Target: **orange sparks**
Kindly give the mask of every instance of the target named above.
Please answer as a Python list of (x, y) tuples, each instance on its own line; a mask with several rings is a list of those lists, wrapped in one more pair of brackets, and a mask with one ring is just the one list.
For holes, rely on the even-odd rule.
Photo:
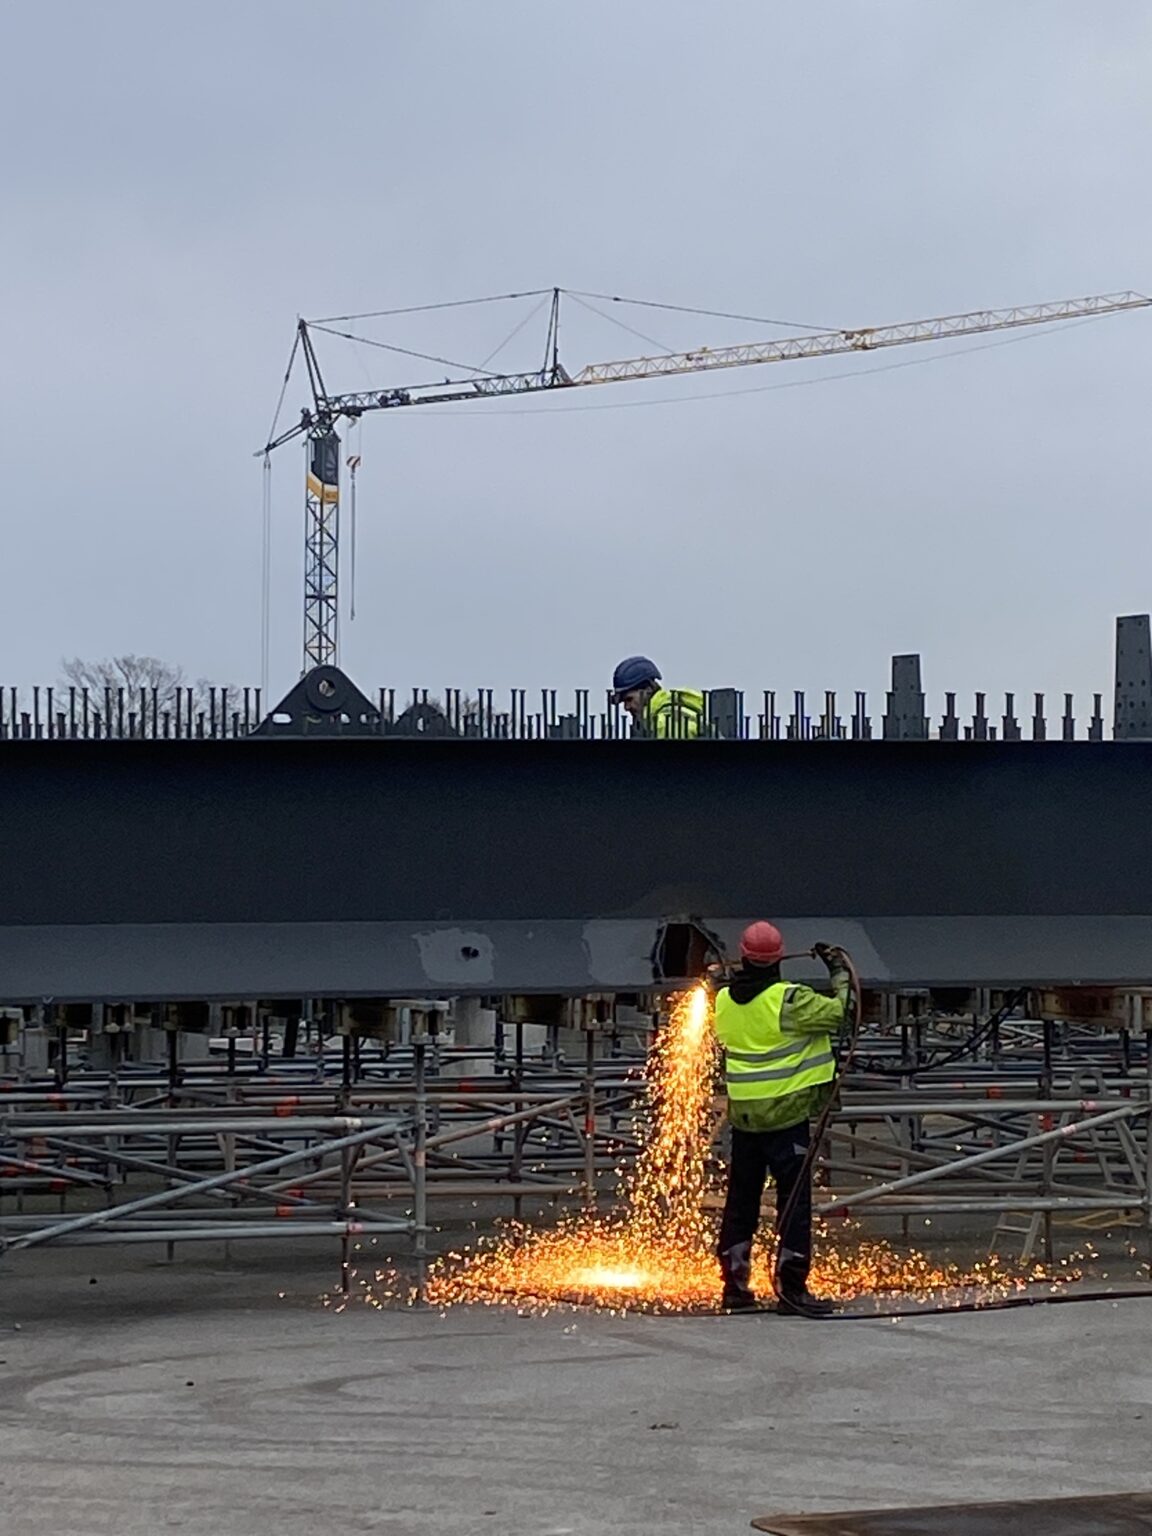
[[(430, 1267), (426, 1301), (442, 1307), (470, 1302), (534, 1309), (567, 1302), (612, 1310), (678, 1312), (716, 1309), (719, 1287), (713, 1219), (705, 1207), (716, 1180), (710, 1165), (717, 1044), (710, 1026), (710, 995), (702, 985), (678, 998), (650, 1057), (648, 1067), (649, 1107), (644, 1148), (624, 1186), (621, 1208), (606, 1217), (587, 1212), (568, 1216), (549, 1229), (514, 1224), (471, 1251), (446, 1256)], [(841, 1222), (836, 1244), (818, 1240), (812, 1290), (843, 1299), (880, 1293), (972, 1292), (989, 1302), (1023, 1287), (1028, 1277), (1009, 1273), (991, 1261), (965, 1269), (950, 1262), (939, 1266), (917, 1251), (898, 1253), (882, 1241), (845, 1241)], [(761, 1295), (771, 1298), (772, 1237), (763, 1233), (757, 1244), (753, 1285)], [(403, 1294), (394, 1277), (380, 1272), (381, 1290), (363, 1285), (372, 1304)]]

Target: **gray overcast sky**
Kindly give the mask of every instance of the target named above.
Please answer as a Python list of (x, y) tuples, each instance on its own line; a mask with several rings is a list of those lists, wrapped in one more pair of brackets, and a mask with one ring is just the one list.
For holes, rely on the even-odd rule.
[[(1148, 157), (1152, 110), (1152, 8), (1143, 0), (848, 0), (817, 6), (750, 0), (423, 0), (227, 0), (9, 0), (4, 6), (4, 445), (8, 474), (3, 682), (54, 681), (61, 655), (153, 652), (222, 682), (260, 679), (260, 445), (267, 430), (297, 315), (339, 314), (555, 284), (842, 327), (1152, 285)], [(930, 692), (1108, 688), (1112, 616), (1152, 604), (1147, 435), (1150, 316), (1141, 311), (949, 359), (935, 346), (884, 354), (915, 366), (806, 386), (853, 366), (833, 359), (474, 407), (377, 414), (362, 425), (357, 619), (344, 627), (343, 664), (364, 685), (602, 686), (619, 654), (648, 650), (672, 679), (699, 684), (882, 690), (892, 651), (922, 650)], [(293, 444), (275, 462), (271, 688), (283, 692), (300, 670), (301, 450)], [(471, 362), (493, 348), (530, 304), (374, 323), (368, 335)], [(332, 339), (322, 354), (333, 389), (429, 378), (403, 358)], [(660, 312), (613, 311), (669, 348), (739, 340), (773, 330)], [(569, 365), (651, 349), (576, 305), (563, 335)], [(533, 361), (544, 333), (524, 331), (499, 359), (511, 367)], [(298, 377), (284, 407), (289, 421), (306, 399)]]

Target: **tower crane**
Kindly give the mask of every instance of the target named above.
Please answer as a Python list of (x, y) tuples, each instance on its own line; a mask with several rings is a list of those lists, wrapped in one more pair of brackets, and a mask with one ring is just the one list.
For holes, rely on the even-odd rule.
[(340, 420), (354, 421), (372, 411), (488, 400), (517, 395), (710, 372), (759, 364), (864, 353), (916, 343), (941, 341), (1151, 307), (1152, 299), (1132, 291), (1009, 308), (976, 311), (890, 325), (818, 332), (799, 336), (591, 363), (572, 371), (559, 358), (560, 288), (552, 289), (544, 362), (538, 370), (512, 373), (475, 372), (475, 376), (427, 384), (345, 393), (329, 393), (321, 372), (310, 327), (318, 323), (299, 320), (293, 358), (298, 347), (308, 375), (312, 401), (294, 425), (270, 440), (260, 452), (264, 456), (293, 439), (303, 437), (307, 448), (305, 517), (304, 624), (304, 670), (337, 663), (338, 601)]

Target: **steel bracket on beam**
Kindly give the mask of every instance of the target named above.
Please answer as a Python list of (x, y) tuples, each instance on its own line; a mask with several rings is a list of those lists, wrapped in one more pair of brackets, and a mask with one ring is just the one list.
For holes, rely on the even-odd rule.
[(1152, 630), (1149, 615), (1131, 615), (1116, 618), (1115, 686), (1113, 735), (1116, 740), (1152, 740)]
[(371, 735), (380, 732), (380, 713), (373, 704), (339, 668), (325, 665), (313, 668), (293, 687), (281, 702), (256, 728), (252, 734), (270, 736), (341, 735)]
[(883, 722), (883, 736), (885, 740), (910, 741), (928, 739), (929, 731), (921, 680), (921, 658), (917, 653), (892, 657), (892, 686), (887, 696), (887, 707)]

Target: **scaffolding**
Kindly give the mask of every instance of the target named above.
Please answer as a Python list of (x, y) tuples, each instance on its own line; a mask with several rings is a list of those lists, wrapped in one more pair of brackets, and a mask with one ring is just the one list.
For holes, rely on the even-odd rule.
[[(0, 1252), (14, 1252), (44, 1244), (161, 1243), (171, 1259), (177, 1243), (268, 1238), (336, 1237), (346, 1286), (351, 1249), (366, 1237), (406, 1238), (421, 1288), (432, 1221), (430, 1207), (460, 1201), (497, 1201), (518, 1218), (526, 1201), (558, 1201), (576, 1193), (589, 1206), (637, 1150), (636, 1112), (644, 1081), (644, 1048), (615, 1030), (603, 1038), (584, 1030), (582, 1059), (570, 1066), (563, 1057), (560, 1026), (551, 1027), (537, 1056), (526, 1052), (524, 1023), (512, 1024), (488, 1045), (457, 1047), (445, 1041), (437, 1024), (444, 1004), (407, 1009), (417, 1031), (402, 1044), (325, 1031), (321, 1007), (303, 1026), (304, 1057), (275, 1058), (267, 1013), (244, 1036), (234, 1028), (218, 1041), (219, 1059), (182, 1060), (180, 1043), (192, 1037), (173, 1028), (165, 1031), (165, 1065), (124, 1060), (127, 1008), (108, 1010), (114, 1032), (100, 1040), (40, 1009), (40, 1022), (8, 1031), (10, 1043), (0, 1055)], [(114, 1061), (100, 1070), (77, 1061), (82, 1051), (110, 1052)], [(50, 1075), (28, 1066), (47, 1043), (53, 1046)]]
[[(167, 1064), (123, 1059), (125, 1030), (113, 1033), (115, 1060), (97, 1068), (81, 1058), (97, 1041), (57, 1025), (51, 1070), (36, 1071), (27, 1043), (12, 1035), (0, 1084), (0, 1243), (5, 1253), (42, 1245), (162, 1244), (171, 1258), (177, 1244), (290, 1237), (336, 1239), (345, 1287), (353, 1250), (365, 1239), (387, 1237), (406, 1243), (420, 1293), (434, 1228), (462, 1202), (475, 1202), (484, 1216), (609, 1199), (642, 1144), (646, 1058), (660, 1012), (577, 1030), (496, 1017), (490, 1040), (455, 1045), (440, 1005), (430, 1005), (416, 1032), (400, 1042), (326, 1033), (318, 1006), (298, 1034), (304, 1054), (284, 1059), (285, 1043), (254, 1010), (249, 1033), (219, 1039), (219, 1056), (182, 1060), (178, 1032), (167, 1032)], [(1140, 1227), (1152, 1242), (1151, 1027), (1142, 1027), (1150, 1000), (1128, 996), (1124, 1026), (1030, 1017), (1012, 998), (974, 997), (970, 1013), (943, 1012), (926, 996), (873, 997), (855, 1069), (845, 1083), (817, 1167), (817, 1213), (830, 1222), (849, 1215), (908, 1236), (926, 1218), (942, 1241), (961, 1226), (1006, 1260), (1053, 1262), (1060, 1222)]]

